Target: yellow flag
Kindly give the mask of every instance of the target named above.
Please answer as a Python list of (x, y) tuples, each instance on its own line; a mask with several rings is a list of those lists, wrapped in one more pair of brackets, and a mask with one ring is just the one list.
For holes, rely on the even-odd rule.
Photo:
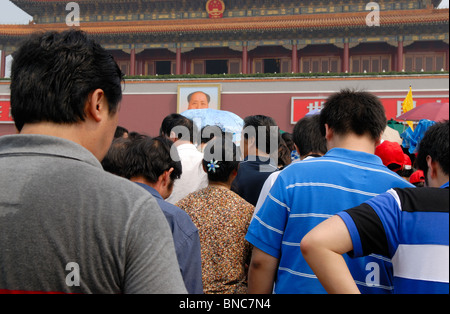
[[(414, 109), (414, 103), (413, 98), (412, 87), (410, 87), (410, 90), (406, 98), (403, 103), (403, 112), (405, 113), (413, 109)], [(413, 122), (409, 121), (407, 121), (407, 124), (412, 128), (410, 129), (414, 129), (413, 124)]]

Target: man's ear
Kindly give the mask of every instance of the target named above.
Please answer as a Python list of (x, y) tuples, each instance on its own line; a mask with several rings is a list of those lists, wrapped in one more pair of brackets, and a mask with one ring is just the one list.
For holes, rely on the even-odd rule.
[(325, 137), (328, 142), (331, 140), (334, 135), (334, 133), (333, 129), (332, 129), (327, 125), (329, 124), (325, 124), (325, 127), (326, 133)]
[(428, 173), (431, 179), (433, 179), (437, 178), (438, 174), (438, 167), (439, 167), (438, 163), (433, 160), (431, 156), (427, 156), (426, 160), (428, 165)]
[(162, 185), (164, 186), (168, 186), (170, 184), (171, 180), (171, 178), (170, 177), (174, 170), (174, 168), (170, 168), (170, 169), (166, 171), (161, 175), (162, 177)]
[(175, 132), (171, 131), (170, 136), (169, 134), (169, 139), (173, 142), (175, 143), (176, 142), (179, 140)]
[(109, 107), (103, 90), (102, 89), (98, 89), (94, 91), (88, 96), (88, 99), (86, 105), (88, 115), (92, 116), (92, 117), (96, 122), (100, 122), (103, 118), (105, 113), (109, 113)]
[(382, 137), (380, 136), (375, 142), (375, 147), (378, 147), (382, 142)]

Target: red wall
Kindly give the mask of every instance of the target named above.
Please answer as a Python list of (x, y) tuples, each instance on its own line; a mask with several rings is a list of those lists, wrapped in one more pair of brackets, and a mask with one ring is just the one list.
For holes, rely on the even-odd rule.
[[(153, 136), (158, 135), (162, 120), (168, 115), (177, 111), (177, 95), (125, 95), (120, 113), (119, 124), (131, 131), (141, 132)], [(240, 94), (236, 95), (228, 94), (222, 95), (222, 105), (220, 109), (233, 112), (243, 118), (252, 115), (260, 114), (270, 116), (274, 118), (282, 129), (291, 133), (294, 127), (290, 123), (291, 101), (292, 94), (256, 94), (244, 95)]]
[[(345, 86), (359, 85), (359, 81), (342, 78), (336, 79), (330, 78), (321, 80), (306, 79), (295, 81), (293, 86), (292, 80), (276, 80), (268, 82), (267, 80), (239, 81), (221, 81), (223, 88), (221, 103), (221, 109), (233, 112), (243, 118), (252, 115), (260, 114), (270, 116), (275, 119), (282, 130), (289, 132), (293, 132), (293, 124), (291, 124), (291, 101), (293, 97), (301, 97), (306, 100), (296, 107), (297, 115), (293, 121), (300, 119), (307, 113), (306, 106), (310, 103), (326, 99), (332, 91), (336, 91)], [(147, 134), (153, 136), (158, 135), (161, 123), (166, 116), (177, 111), (177, 84), (193, 83), (192, 81), (158, 82), (146, 81), (131, 85), (125, 91), (120, 113), (119, 124), (129, 130)], [(378, 90), (377, 94), (385, 104), (388, 119), (397, 117), (397, 101), (403, 101), (407, 94), (409, 84), (414, 85), (414, 99), (418, 105), (428, 102), (439, 100), (443, 102), (448, 102), (448, 76), (441, 76), (437, 78), (433, 77), (413, 77), (382, 79), (378, 78), (371, 78), (363, 84), (368, 86), (367, 90)], [(0, 135), (15, 134), (14, 124), (0, 124)], [(0, 94), (6, 95), (8, 88), (7, 84), (0, 84)], [(199, 83), (218, 83), (208, 81), (196, 82)]]

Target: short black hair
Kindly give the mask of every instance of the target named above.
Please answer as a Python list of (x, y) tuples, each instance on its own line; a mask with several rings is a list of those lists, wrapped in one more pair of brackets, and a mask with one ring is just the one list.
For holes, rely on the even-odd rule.
[(106, 155), (101, 163), (105, 171), (109, 172), (118, 176), (126, 178), (125, 169), (125, 163), (126, 153), (131, 143), (131, 139), (120, 137), (115, 139), (114, 139)]
[(323, 155), (327, 153), (327, 145), (325, 137), (321, 134), (320, 118), (319, 114), (312, 116), (307, 116), (297, 122), (295, 126), (293, 135), (295, 144), (299, 150), (298, 152), (301, 157), (305, 157), (308, 153)]
[[(256, 138), (256, 145), (257, 149), (265, 153), (269, 154), (273, 153), (278, 150), (281, 137), (278, 126), (276, 122), (273, 118), (267, 116), (261, 115), (256, 115), (252, 116), (249, 116), (244, 119), (244, 137), (247, 139), (253, 134), (245, 131), (250, 129), (254, 130)], [(261, 134), (259, 128), (261, 127), (265, 128), (264, 132), (265, 133)], [(265, 137), (265, 142), (259, 140), (263, 137)], [(260, 146), (264, 143), (264, 147)]]
[(447, 175), (449, 175), (449, 166), (450, 162), (449, 151), (449, 122), (447, 119), (445, 122), (437, 123), (429, 128), (424, 137), (421, 141), (419, 145), (419, 150), (418, 155), (416, 161), (418, 168), (424, 172), (427, 181), (428, 164), (427, 163), (427, 156), (429, 156), (441, 166), (443, 172)]
[(201, 133), (201, 143), (204, 144), (208, 143), (210, 141), (216, 137), (225, 135), (224, 134), (224, 133), (220, 127), (215, 125), (211, 126), (206, 126), (202, 128)]
[(123, 74), (111, 55), (95, 41), (89, 38), (83, 31), (69, 30), (59, 33), (54, 31), (50, 32), (34, 34), (13, 54), (13, 60), (11, 72), (11, 112), (18, 130), (21, 131), (24, 125), (29, 123), (50, 122), (61, 124), (72, 124), (86, 119), (85, 104), (90, 94), (97, 89), (102, 89), (108, 102), (110, 115), (116, 113), (122, 98), (122, 88)]
[(173, 145), (175, 144), (165, 137), (159, 137), (153, 138), (146, 136), (139, 139), (133, 140), (129, 146), (125, 158), (125, 177), (129, 179), (136, 177), (142, 176), (148, 181), (152, 183), (156, 183), (161, 175), (172, 168), (174, 169), (171, 175), (172, 182), (180, 178), (182, 173), (182, 165), (177, 150)]
[(119, 138), (124, 136), (124, 134), (128, 134), (129, 133), (128, 129), (125, 128), (121, 126), (117, 126), (114, 136), (114, 138)]
[[(209, 142), (205, 149), (204, 155), (203, 166), (207, 171), (209, 182), (227, 182), (233, 170), (238, 170), (240, 162), (240, 155), (236, 146), (226, 135)], [(214, 169), (210, 169), (210, 165), (217, 165)]]
[(353, 133), (360, 136), (369, 135), (375, 141), (379, 140), (387, 125), (387, 121), (384, 107), (378, 97), (370, 93), (362, 91), (355, 91), (348, 89), (344, 89), (328, 98), (323, 107), (320, 114), (321, 131), (323, 136), (326, 136), (325, 123), (336, 133), (342, 135)]
[(160, 136), (164, 136), (170, 138), (172, 132), (176, 132), (175, 136), (180, 140), (184, 140), (192, 142), (190, 143), (199, 144), (193, 141), (199, 136), (194, 136), (194, 134), (198, 135), (198, 129), (194, 122), (190, 119), (180, 114), (174, 113), (176, 114), (171, 114), (166, 117), (163, 121), (160, 130)]

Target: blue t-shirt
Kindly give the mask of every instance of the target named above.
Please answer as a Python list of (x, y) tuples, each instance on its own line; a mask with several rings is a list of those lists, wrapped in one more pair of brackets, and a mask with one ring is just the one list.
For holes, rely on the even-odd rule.
[(338, 214), (345, 222), (352, 238), (354, 249), (351, 255), (357, 257), (364, 256), (372, 253), (381, 254), (392, 259), (394, 276), (394, 291), (398, 294), (435, 294), (449, 294), (449, 196), (448, 183), (440, 189), (432, 188), (404, 189), (393, 189), (357, 207)]
[[(285, 169), (276, 181), (263, 206), (251, 223), (246, 239), (256, 247), (279, 260), (279, 265), (274, 292), (280, 294), (327, 293), (301, 255), (300, 244), (303, 237), (320, 223), (341, 211), (358, 205), (394, 187), (414, 187), (383, 165), (381, 159), (375, 155), (338, 148), (331, 150), (323, 157), (293, 164)], [(392, 265), (389, 259), (381, 256), (372, 256), (353, 260), (347, 257), (349, 267), (362, 293), (392, 293)]]

